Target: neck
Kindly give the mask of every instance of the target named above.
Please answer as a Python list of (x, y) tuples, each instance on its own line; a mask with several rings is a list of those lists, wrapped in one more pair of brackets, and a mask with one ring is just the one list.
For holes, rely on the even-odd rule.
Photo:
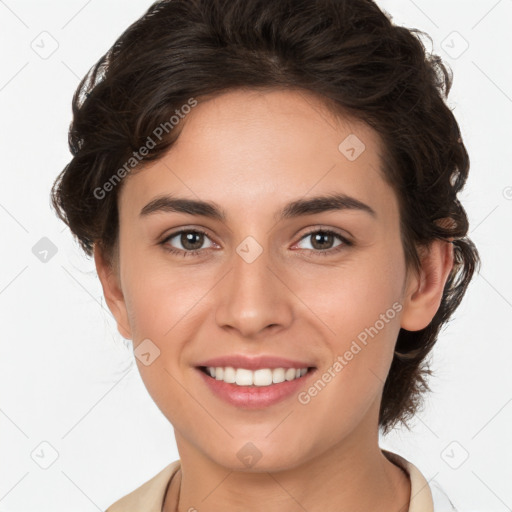
[(168, 488), (162, 512), (187, 512), (194, 509), (203, 512), (229, 511), (240, 509), (249, 512), (295, 512), (299, 510), (330, 512), (349, 512), (370, 510), (377, 512), (393, 510), (397, 512), (408, 512), (410, 497), (410, 481), (405, 472), (386, 458), (378, 446), (378, 435), (369, 440), (362, 426), (351, 440), (346, 440), (325, 452), (298, 465), (277, 471), (245, 472), (224, 467), (207, 458), (177, 432), (176, 437), (182, 466)]

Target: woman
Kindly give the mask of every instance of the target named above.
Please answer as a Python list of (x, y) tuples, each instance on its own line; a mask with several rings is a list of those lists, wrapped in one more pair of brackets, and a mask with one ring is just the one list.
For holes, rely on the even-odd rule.
[(54, 207), (95, 262), (105, 297), (122, 336), (132, 341), (140, 374), (152, 398), (173, 426), (180, 457), (139, 488), (110, 506), (107, 511), (321, 510), (342, 512), (354, 510), (428, 512), (452, 509), (444, 492), (431, 487), (414, 464), (379, 447), (377, 436), (412, 418), (427, 387), (427, 359), (440, 330), (459, 304), (479, 262), (477, 250), (467, 236), (469, 222), (457, 196), (467, 180), (469, 161), (455, 117), (444, 102), (452, 80), (437, 56), (428, 56), (415, 31), (397, 26), (371, 1), (173, 0), (154, 3), (143, 17), (127, 29), (82, 81), (74, 97), (70, 144), (73, 157), (51, 190)]

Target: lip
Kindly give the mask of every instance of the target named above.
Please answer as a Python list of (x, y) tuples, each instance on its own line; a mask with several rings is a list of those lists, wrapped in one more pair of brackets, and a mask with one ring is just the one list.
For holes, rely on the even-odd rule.
[(199, 368), (195, 368), (212, 394), (225, 402), (238, 408), (247, 409), (263, 409), (297, 395), (301, 388), (306, 388), (312, 375), (316, 374), (316, 368), (309, 367), (308, 372), (303, 376), (290, 381), (264, 386), (240, 386), (215, 379)]
[(252, 370), (267, 368), (271, 369), (280, 368), (308, 368), (316, 366), (310, 362), (301, 361), (275, 356), (269, 356), (262, 355), (250, 357), (240, 354), (232, 354), (234, 355), (223, 356), (212, 358), (201, 362), (194, 366), (199, 367), (225, 367), (242, 368)]

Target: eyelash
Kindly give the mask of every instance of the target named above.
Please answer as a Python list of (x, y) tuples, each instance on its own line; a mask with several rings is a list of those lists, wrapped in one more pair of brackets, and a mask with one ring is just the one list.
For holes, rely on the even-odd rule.
[[(327, 229), (318, 229), (318, 228), (305, 234), (301, 237), (300, 241), (307, 237), (317, 233), (332, 235), (340, 239), (343, 243), (332, 249), (323, 250), (303, 249), (304, 250), (313, 252), (323, 256), (327, 256), (335, 254), (347, 247), (353, 246), (353, 243), (335, 231)], [(167, 242), (178, 235), (185, 233), (189, 233), (202, 234), (209, 238), (207, 233), (205, 231), (198, 229), (186, 229), (172, 233), (160, 242), (164, 249), (170, 253), (183, 256), (184, 257), (197, 255), (205, 249), (202, 249), (187, 251), (170, 247)]]

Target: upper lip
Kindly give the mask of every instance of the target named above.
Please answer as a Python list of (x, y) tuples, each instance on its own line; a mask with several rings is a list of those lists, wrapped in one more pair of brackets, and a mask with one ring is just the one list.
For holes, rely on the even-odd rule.
[(263, 355), (251, 357), (239, 354), (222, 356), (205, 360), (196, 365), (200, 367), (227, 367), (242, 368), (252, 370), (267, 368), (271, 369), (280, 368), (307, 368), (315, 366), (307, 362), (274, 356), (265, 356)]

